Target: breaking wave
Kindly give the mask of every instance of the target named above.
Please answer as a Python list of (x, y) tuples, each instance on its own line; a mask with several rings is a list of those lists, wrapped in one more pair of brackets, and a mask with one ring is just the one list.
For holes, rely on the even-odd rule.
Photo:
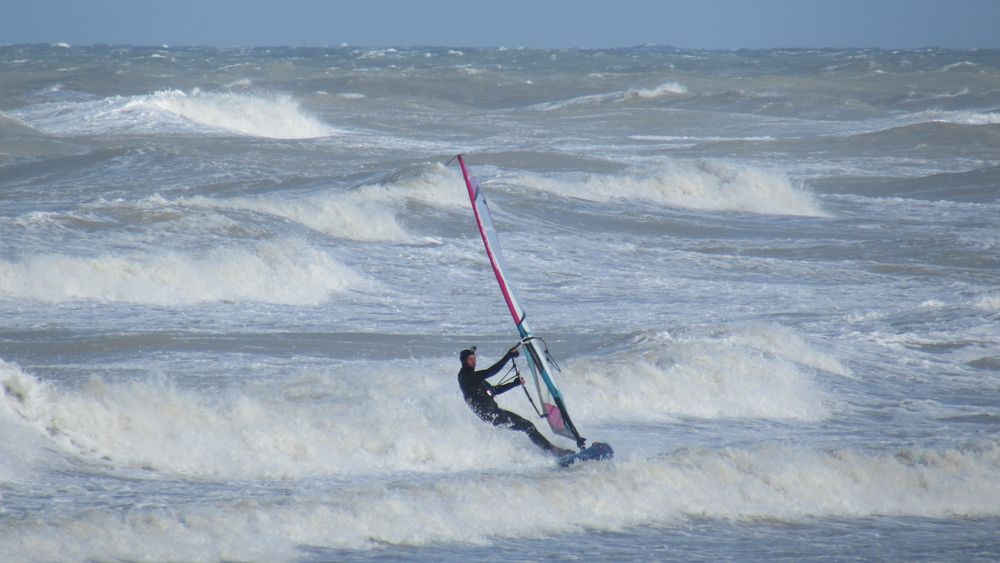
[[(218, 394), (181, 389), (166, 381), (112, 382), (95, 376), (77, 389), (67, 389), (40, 380), (17, 366), (0, 360), (0, 414), (6, 413), (4, 424), (23, 423), (73, 457), (197, 478), (213, 477), (259, 479), (294, 478), (315, 475), (354, 475), (402, 471), (435, 472), (478, 469), (505, 464), (543, 464), (548, 460), (520, 437), (480, 424), (456, 394), (452, 377), (426, 381), (419, 396), (413, 394), (412, 364), (355, 362), (327, 373), (313, 373), (272, 383), (264, 382)], [(429, 372), (452, 371), (433, 362), (416, 368)]]
[(42, 519), (24, 519), (13, 533), (0, 537), (0, 551), (29, 554), (44, 560), (131, 559), (137, 554), (168, 559), (289, 559), (305, 544), (365, 550), (387, 545), (424, 545), (437, 542), (484, 543), (495, 537), (545, 537), (588, 529), (612, 531), (703, 518), (752, 521), (803, 522), (814, 518), (905, 517), (992, 517), (1000, 515), (1000, 489), (994, 486), (1000, 470), (1000, 446), (993, 441), (950, 449), (899, 449), (877, 453), (764, 442), (751, 447), (687, 448), (651, 457), (623, 453), (617, 461), (556, 473), (542, 454), (524, 455), (533, 448), (518, 435), (480, 424), (455, 394), (442, 393), (443, 385), (430, 378), (428, 392), (414, 396), (411, 379), (394, 363), (351, 365), (352, 379), (343, 374), (306, 376), (269, 388), (219, 396), (179, 390), (160, 382), (109, 383), (95, 377), (74, 391), (44, 383), (12, 364), (0, 361), (0, 421), (19, 429), (32, 428), (62, 450), (91, 460), (195, 477), (259, 479), (309, 475), (393, 474), (391, 481), (347, 480), (307, 492), (260, 501), (227, 495), (164, 507), (157, 502), (124, 510), (68, 511)]
[(676, 161), (645, 171), (606, 175), (598, 174), (552, 177), (523, 175), (515, 179), (516, 184), (566, 197), (573, 197), (602, 203), (617, 200), (639, 200), (661, 205), (713, 211), (738, 211), (772, 215), (827, 216), (808, 190), (794, 185), (783, 173), (749, 166), (740, 166), (717, 161)]
[(325, 253), (297, 241), (285, 241), (262, 243), (251, 249), (219, 249), (195, 255), (168, 252), (154, 253), (106, 254), (90, 257), (57, 254), (37, 255), (13, 261), (0, 261), (0, 296), (54, 302), (82, 300), (178, 305), (208, 302), (246, 301), (298, 305), (317, 304), (325, 301), (331, 296), (365, 284), (364, 279)]
[(653, 88), (643, 89), (634, 89), (626, 91), (622, 97), (623, 100), (636, 99), (655, 99), (661, 97), (688, 94), (688, 90), (685, 86), (676, 82), (667, 82)]
[(557, 110), (572, 106), (605, 103), (617, 103), (631, 101), (645, 101), (654, 100), (666, 97), (674, 97), (688, 94), (688, 88), (682, 84), (673, 81), (669, 81), (655, 87), (649, 88), (636, 88), (602, 94), (595, 94), (576, 97), (565, 100), (536, 104), (526, 108), (531, 110), (546, 111)]
[(981, 125), (1000, 124), (1000, 111), (986, 112), (928, 110), (906, 115), (898, 119), (901, 123), (910, 124), (933, 123), (947, 123), (963, 125)]
[(996, 313), (1000, 312), (1000, 293), (996, 294), (986, 295), (981, 296), (972, 303), (974, 307), (983, 311), (992, 313)]
[(337, 131), (301, 109), (299, 102), (288, 95), (278, 94), (212, 93), (195, 89), (188, 93), (178, 90), (159, 91), (149, 95), (121, 96), (89, 101), (48, 103), (17, 110), (16, 115), (27, 123), (47, 132), (61, 135), (123, 133), (171, 133), (188, 131), (193, 127), (206, 132), (224, 132), (257, 137), (280, 139), (306, 139), (332, 135)]
[(563, 382), (569, 395), (584, 398), (574, 403), (574, 412), (583, 413), (588, 420), (671, 422), (679, 417), (779, 419), (817, 421), (830, 418), (837, 401), (820, 386), (816, 376), (817, 370), (846, 377), (850, 372), (833, 356), (815, 349), (789, 330), (771, 324), (735, 329), (724, 335), (709, 337), (676, 339), (664, 333), (641, 337), (628, 350), (607, 356), (577, 359), (569, 363), (567, 371), (574, 375)]
[(419, 202), (433, 207), (457, 209), (469, 205), (463, 190), (457, 188), (464, 182), (456, 169), (435, 164), (413, 176), (364, 185), (348, 191), (328, 192), (295, 198), (288, 197), (276, 198), (270, 197), (217, 199), (198, 196), (179, 200), (175, 204), (208, 208), (245, 210), (268, 214), (298, 223), (329, 236), (365, 242), (411, 242), (415, 240), (400, 221), (399, 214), (408, 202)]
[(753, 449), (683, 450), (655, 460), (631, 459), (607, 466), (541, 475), (479, 473), (430, 482), (399, 481), (314, 491), (264, 503), (251, 499), (218, 498), (187, 505), (164, 507), (155, 502), (125, 512), (69, 513), (48, 521), (30, 520), (0, 540), (0, 548), (9, 553), (31, 553), (40, 559), (56, 561), (135, 559), (137, 554), (154, 559), (215, 560), (280, 560), (301, 558), (301, 546), (331, 546), (349, 549), (375, 549), (388, 546), (418, 546), (436, 543), (487, 544), (491, 538), (534, 538), (592, 530), (613, 532), (640, 526), (655, 526), (707, 518), (755, 522), (807, 522), (816, 518), (856, 518), (890, 516), (934, 518), (976, 518), (997, 516), (1000, 500), (996, 483), (1000, 447), (990, 446), (958, 450), (904, 450), (880, 455), (846, 450), (820, 451), (788, 446), (765, 446)]

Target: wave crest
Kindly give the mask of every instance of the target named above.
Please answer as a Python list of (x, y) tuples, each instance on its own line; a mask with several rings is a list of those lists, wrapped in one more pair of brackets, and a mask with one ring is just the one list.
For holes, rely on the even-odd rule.
[(243, 135), (277, 139), (305, 139), (334, 135), (336, 130), (302, 110), (297, 100), (285, 94), (218, 92), (203, 92), (197, 88), (188, 93), (178, 90), (167, 90), (139, 96), (116, 96), (99, 100), (49, 103), (18, 110), (15, 115), (33, 126), (53, 134), (147, 133), (188, 131), (193, 127), (210, 132), (221, 131)]
[[(452, 378), (427, 383), (424, 394), (414, 397), (411, 371), (394, 364), (357, 362), (328, 373), (315, 373), (212, 394), (179, 388), (164, 380), (109, 381), (93, 376), (78, 389), (66, 389), (45, 382), (0, 359), (0, 415), (30, 427), (41, 437), (72, 457), (187, 476), (241, 478), (288, 478), (315, 475), (367, 474), (409, 470), (425, 472), (478, 469), (516, 464), (544, 464), (547, 460), (540, 454), (524, 456), (535, 448), (518, 436), (480, 423), (455, 394)], [(423, 367), (432, 373), (444, 371), (444, 364)]]
[(985, 112), (967, 111), (957, 111), (928, 110), (909, 114), (895, 119), (905, 124), (944, 123), (963, 125), (985, 125), (1000, 124), (1000, 111)]
[(217, 199), (202, 197), (181, 199), (177, 204), (209, 208), (246, 210), (275, 216), (301, 224), (313, 230), (330, 236), (364, 242), (413, 242), (414, 238), (400, 221), (398, 216), (406, 202), (415, 201), (434, 207), (456, 209), (469, 205), (463, 191), (455, 187), (462, 185), (462, 178), (455, 168), (449, 169), (438, 163), (413, 176), (364, 185), (349, 191), (328, 192), (299, 198), (273, 197)]
[(739, 211), (763, 214), (809, 216), (823, 217), (827, 215), (807, 190), (794, 185), (784, 173), (748, 166), (739, 166), (718, 161), (678, 161), (664, 164), (656, 168), (641, 172), (605, 175), (566, 176), (555, 178), (524, 174), (515, 180), (517, 184), (567, 197), (573, 197), (602, 203), (617, 200), (639, 200), (661, 205), (713, 211)]
[(176, 253), (105, 255), (85, 257), (56, 254), (34, 256), (17, 261), (0, 261), (0, 295), (52, 302), (83, 300), (179, 305), (209, 302), (246, 301), (298, 305), (318, 304), (327, 300), (329, 296), (366, 283), (361, 277), (326, 254), (297, 241), (262, 243), (251, 249), (219, 249), (195, 256)]
[(567, 372), (573, 374), (563, 382), (569, 395), (583, 398), (573, 404), (573, 410), (585, 413), (585, 418), (654, 422), (669, 422), (679, 417), (781, 419), (816, 421), (831, 417), (834, 399), (818, 385), (811, 372), (816, 369), (828, 370), (841, 376), (849, 373), (834, 357), (814, 349), (788, 330), (778, 327), (758, 326), (738, 329), (720, 337), (674, 339), (664, 333), (640, 338), (626, 350), (609, 356), (578, 359), (568, 363)]
[(688, 93), (687, 87), (677, 82), (669, 81), (653, 88), (628, 90), (622, 97), (623, 100), (636, 99), (655, 99), (668, 96), (684, 95)]
[(688, 95), (687, 87), (675, 81), (669, 81), (651, 88), (635, 88), (602, 94), (593, 94), (580, 96), (564, 100), (540, 103), (528, 107), (529, 110), (546, 111), (560, 110), (571, 106), (606, 103), (617, 103), (633, 101), (648, 101), (668, 97)]
[(148, 107), (157, 108), (198, 124), (252, 136), (281, 139), (304, 139), (333, 135), (334, 130), (315, 118), (303, 112), (296, 100), (284, 94), (268, 95), (258, 95), (227, 93), (204, 93), (196, 89), (189, 95), (177, 90), (158, 93), (134, 101), (126, 105), (125, 110)]

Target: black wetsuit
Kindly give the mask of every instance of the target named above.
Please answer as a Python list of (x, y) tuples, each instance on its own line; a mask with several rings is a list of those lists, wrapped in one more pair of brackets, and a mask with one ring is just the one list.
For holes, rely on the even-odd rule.
[(496, 375), (509, 360), (514, 357), (514, 353), (509, 353), (492, 366), (484, 370), (476, 371), (464, 364), (458, 375), (458, 380), (466, 402), (481, 419), (496, 426), (504, 426), (514, 430), (524, 432), (535, 445), (552, 454), (561, 455), (568, 452), (551, 444), (537, 429), (531, 422), (516, 414), (499, 408), (494, 397), (518, 386), (520, 382), (516, 380), (499, 386), (493, 386), (485, 380)]

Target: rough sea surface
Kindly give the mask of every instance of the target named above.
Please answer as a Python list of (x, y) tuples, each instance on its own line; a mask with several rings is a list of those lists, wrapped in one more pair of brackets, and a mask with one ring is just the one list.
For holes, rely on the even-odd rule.
[[(994, 560), (1000, 555), (1000, 54), (986, 49), (695, 51), (650, 46), (610, 50), (289, 48), (253, 49), (37, 45), (0, 47), (0, 537), (3, 561), (430, 560)], [(482, 247), (454, 155), (461, 151), (488, 194), (511, 276), (534, 327), (559, 362), (566, 404), (583, 436), (613, 444), (618, 458), (560, 469), (520, 434), (484, 424), (465, 406), (457, 386), (458, 351), (474, 343), (485, 366), (517, 339)], [(534, 418), (522, 392), (501, 396), (502, 406)]]

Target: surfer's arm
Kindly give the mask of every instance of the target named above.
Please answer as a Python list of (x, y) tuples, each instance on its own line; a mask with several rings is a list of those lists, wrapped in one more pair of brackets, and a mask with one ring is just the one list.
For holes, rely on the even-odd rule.
[(476, 379), (482, 381), (483, 381), (497, 374), (511, 358), (515, 357), (516, 351), (509, 351), (506, 355), (493, 365), (486, 369), (475, 372)]
[(522, 384), (521, 379), (517, 378), (513, 381), (509, 382), (502, 385), (494, 386), (492, 391), (492, 395), (495, 396), (499, 395), (516, 387)]

